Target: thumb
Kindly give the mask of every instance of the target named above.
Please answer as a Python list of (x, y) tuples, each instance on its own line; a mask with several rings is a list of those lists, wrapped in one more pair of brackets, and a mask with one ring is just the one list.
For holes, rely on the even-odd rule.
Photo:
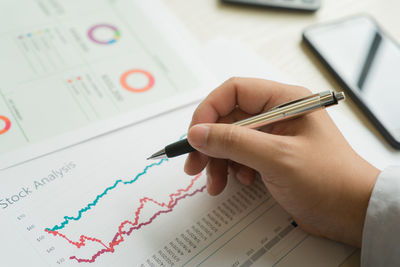
[(276, 144), (279, 137), (267, 133), (230, 124), (198, 124), (191, 127), (188, 133), (188, 141), (198, 151), (211, 157), (229, 159), (258, 170), (262, 167), (266, 167), (273, 158), (277, 148)]

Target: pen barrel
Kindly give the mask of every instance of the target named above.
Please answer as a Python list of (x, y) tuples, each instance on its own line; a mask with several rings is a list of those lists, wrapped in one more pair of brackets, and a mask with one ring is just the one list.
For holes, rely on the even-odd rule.
[(170, 158), (178, 156), (195, 151), (195, 150), (189, 143), (187, 139), (183, 139), (183, 140), (178, 141), (169, 145), (165, 147), (165, 154), (166, 154), (168, 158)]
[(334, 93), (329, 91), (328, 91), (312, 95), (300, 100), (298, 100), (286, 103), (274, 108), (269, 111), (247, 119), (234, 123), (235, 125), (242, 126), (253, 129), (257, 129), (266, 125), (276, 122), (300, 116), (310, 112), (318, 110), (334, 104), (338, 103)]
[[(296, 117), (336, 104), (341, 100), (345, 100), (345, 95), (341, 92), (337, 93), (329, 91), (311, 95), (306, 97), (288, 102), (280, 105), (266, 112), (244, 120), (233, 123), (236, 125), (246, 127), (253, 129), (257, 129), (268, 124)], [(175, 157), (181, 155), (195, 151), (195, 150), (189, 143), (187, 138), (166, 146), (163, 150), (156, 153), (154, 157), (150, 158), (157, 158), (165, 155), (169, 158)]]

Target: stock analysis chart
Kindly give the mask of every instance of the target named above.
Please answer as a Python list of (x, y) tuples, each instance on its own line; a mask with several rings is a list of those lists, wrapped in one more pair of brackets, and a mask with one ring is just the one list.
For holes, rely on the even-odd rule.
[(290, 251), (307, 240), (308, 235), (301, 231), (287, 213), (282, 210), (271, 197), (261, 181), (257, 180), (253, 186), (245, 187), (239, 184), (232, 179), (223, 194), (217, 197), (211, 197), (206, 193), (205, 178), (202, 174), (190, 177), (177, 170), (177, 161), (163, 159), (140, 167), (131, 177), (121, 178), (109, 177), (107, 173), (94, 172), (84, 177), (78, 174), (80, 166), (78, 162), (68, 162), (58, 168), (51, 170), (42, 178), (34, 180), (23, 186), (14, 186), (22, 191), (0, 198), (0, 207), (8, 213), (7, 217), (24, 242), (40, 260), (51, 265), (91, 265), (108, 266), (115, 264), (119, 266), (189, 266), (195, 265), (214, 266), (218, 264), (233, 266), (249, 266), (259, 261), (275, 264), (285, 259)]

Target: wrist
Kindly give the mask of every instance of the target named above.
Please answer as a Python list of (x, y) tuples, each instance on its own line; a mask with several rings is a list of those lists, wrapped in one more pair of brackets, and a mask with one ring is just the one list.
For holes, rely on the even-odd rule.
[(349, 175), (344, 182), (343, 190), (341, 196), (342, 196), (341, 207), (339, 207), (341, 210), (339, 219), (340, 221), (338, 231), (335, 239), (357, 247), (361, 247), (363, 229), (369, 203), (375, 183), (381, 171), (367, 162), (362, 159), (361, 158), (362, 164), (352, 165), (352, 171), (349, 172)]

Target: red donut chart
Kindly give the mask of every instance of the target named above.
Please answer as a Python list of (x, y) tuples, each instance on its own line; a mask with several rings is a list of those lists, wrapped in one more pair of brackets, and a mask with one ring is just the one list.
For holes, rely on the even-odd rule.
[(9, 130), (11, 126), (11, 122), (10, 121), (7, 117), (0, 115), (0, 120), (3, 121), (4, 121), (5, 125), (3, 129), (0, 129), (0, 135), (3, 134)]
[[(135, 69), (127, 71), (120, 77), (120, 82), (121, 84), (126, 90), (137, 93), (145, 92), (152, 88), (153, 87), (155, 82), (154, 78), (151, 73), (150, 73), (147, 71), (138, 69)], [(128, 86), (127, 79), (130, 75), (137, 75), (137, 74), (146, 76), (148, 80), (147, 85), (146, 85), (143, 87), (139, 88), (135, 88), (129, 85)]]

